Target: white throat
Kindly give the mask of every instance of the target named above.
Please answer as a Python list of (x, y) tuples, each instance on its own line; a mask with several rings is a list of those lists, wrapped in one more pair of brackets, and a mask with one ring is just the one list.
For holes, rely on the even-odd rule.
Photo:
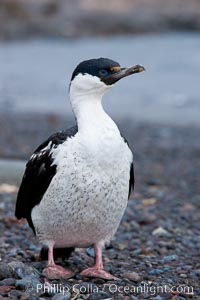
[(102, 98), (105, 92), (110, 89), (111, 86), (108, 86), (98, 79), (100, 78), (89, 75), (84, 75), (80, 74), (75, 77), (71, 84), (70, 89), (70, 99), (73, 111), (77, 120), (79, 132), (86, 132), (88, 133), (95, 130), (96, 131), (117, 130), (118, 131), (117, 127), (111, 118), (107, 115), (102, 106)]

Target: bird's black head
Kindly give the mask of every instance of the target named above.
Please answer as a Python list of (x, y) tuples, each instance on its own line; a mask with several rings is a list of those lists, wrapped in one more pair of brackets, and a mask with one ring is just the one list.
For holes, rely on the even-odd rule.
[(92, 59), (84, 61), (79, 64), (74, 71), (72, 75), (71, 81), (73, 81), (75, 77), (79, 75), (79, 74), (84, 75), (88, 75), (96, 77), (100, 79), (100, 81), (101, 81), (107, 85), (111, 85), (113, 84), (122, 78), (132, 74), (144, 71), (144, 69), (142, 66), (138, 65), (128, 68), (121, 68), (119, 63), (107, 58), (100, 58), (96, 59)]

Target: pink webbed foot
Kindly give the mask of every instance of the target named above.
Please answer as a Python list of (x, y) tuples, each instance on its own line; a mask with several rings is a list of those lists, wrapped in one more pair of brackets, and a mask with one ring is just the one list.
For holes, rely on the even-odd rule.
[(73, 272), (62, 267), (57, 265), (50, 265), (52, 266), (47, 266), (43, 271), (43, 275), (47, 278), (52, 280), (53, 279), (67, 279), (73, 277), (74, 273)]
[(92, 268), (85, 269), (79, 274), (87, 277), (93, 277), (100, 278), (108, 280), (118, 280), (120, 279), (102, 269), (98, 269), (94, 267), (90, 267)]

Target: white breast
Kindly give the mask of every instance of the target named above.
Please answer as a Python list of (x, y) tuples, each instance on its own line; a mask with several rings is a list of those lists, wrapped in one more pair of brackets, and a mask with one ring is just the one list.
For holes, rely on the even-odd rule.
[(100, 240), (106, 241), (111, 239), (115, 232), (121, 219), (127, 204), (129, 186), (130, 166), (132, 159), (132, 154), (128, 147), (124, 142), (121, 137), (113, 137), (111, 141), (109, 136), (103, 139), (97, 144), (93, 145), (85, 143), (85, 139), (80, 137), (78, 133), (74, 138), (68, 140), (56, 149), (54, 153), (57, 172), (52, 181), (40, 204), (33, 209), (32, 216), (33, 222), (39, 237), (42, 242), (48, 244), (50, 239), (56, 242), (57, 246), (89, 246)]
[[(117, 229), (126, 207), (127, 203), (129, 187), (130, 166), (132, 161), (132, 153), (122, 138), (116, 125), (100, 108), (92, 107), (93, 114), (88, 114), (87, 103), (80, 111), (79, 121), (82, 120), (81, 125), (79, 122), (79, 131), (73, 138), (69, 139), (61, 145), (52, 153), (54, 162), (57, 166), (57, 171), (48, 189), (39, 205), (34, 208), (32, 212), (32, 219), (40, 240), (45, 244), (54, 241), (57, 246), (66, 247), (71, 246), (84, 247), (92, 245), (100, 241), (103, 243), (111, 239)], [(84, 122), (85, 118), (90, 118), (90, 121)], [(89, 107), (96, 105), (89, 102)]]

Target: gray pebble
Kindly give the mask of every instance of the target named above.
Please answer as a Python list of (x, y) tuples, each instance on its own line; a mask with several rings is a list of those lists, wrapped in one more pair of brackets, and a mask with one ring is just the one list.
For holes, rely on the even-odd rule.
[[(9, 293), (9, 299), (21, 299), (21, 298), (23, 294), (21, 291), (15, 290), (11, 290)], [(29, 299), (29, 297), (28, 297), (24, 299)], [(7, 297), (6, 299), (8, 299)]]
[(153, 269), (147, 273), (150, 275), (153, 275), (158, 276), (164, 273), (164, 271), (160, 269)]
[(182, 272), (179, 276), (182, 278), (187, 278), (188, 277), (187, 274), (183, 273)]
[(174, 281), (171, 279), (167, 278), (166, 281), (168, 284), (174, 284)]
[(126, 278), (132, 281), (139, 282), (141, 279), (138, 273), (133, 271), (134, 272), (127, 272), (123, 274), (123, 278)]
[(143, 293), (142, 295), (144, 299), (149, 299), (149, 294), (147, 293)]
[(159, 295), (158, 295), (154, 298), (152, 299), (157, 300), (165, 300), (167, 298), (162, 297)]
[(23, 278), (27, 276), (27, 275), (24, 268), (18, 267), (15, 269), (15, 273), (17, 274), (18, 278), (22, 279)]
[(15, 286), (16, 280), (17, 279), (11, 278), (7, 278), (5, 279), (0, 281), (0, 286)]
[(14, 270), (18, 268), (24, 268), (25, 270), (25, 266), (24, 263), (23, 263), (20, 261), (13, 261), (7, 264), (9, 265), (7, 266), (11, 267), (12, 270)]
[(10, 268), (8, 264), (1, 262), (0, 265), (0, 280), (7, 278), (9, 278), (13, 277), (14, 273), (11, 268)]
[(52, 300), (70, 300), (71, 298), (71, 293), (69, 292), (65, 292), (64, 294), (60, 293), (57, 294), (52, 297)]
[(87, 255), (93, 258), (95, 258), (94, 248), (93, 247), (89, 247), (88, 249), (87, 247), (85, 251)]
[(141, 254), (141, 249), (137, 249), (131, 252), (131, 257), (133, 257), (137, 256)]
[(102, 291), (100, 292), (91, 294), (88, 299), (91, 300), (97, 300), (108, 299), (112, 299), (112, 297), (109, 293), (103, 292)]
[(179, 258), (175, 253), (174, 255), (164, 256), (162, 260), (162, 263), (168, 263), (173, 261), (177, 261)]
[(194, 270), (195, 275), (196, 275), (200, 277), (200, 269), (195, 269), (197, 270)]
[(164, 267), (163, 270), (164, 272), (168, 272), (172, 269), (168, 267)]
[(17, 280), (15, 286), (16, 284), (16, 287), (22, 290), (26, 290), (30, 291), (32, 290), (37, 291), (39, 286), (41, 285), (41, 282), (33, 275), (28, 275), (22, 279)]

